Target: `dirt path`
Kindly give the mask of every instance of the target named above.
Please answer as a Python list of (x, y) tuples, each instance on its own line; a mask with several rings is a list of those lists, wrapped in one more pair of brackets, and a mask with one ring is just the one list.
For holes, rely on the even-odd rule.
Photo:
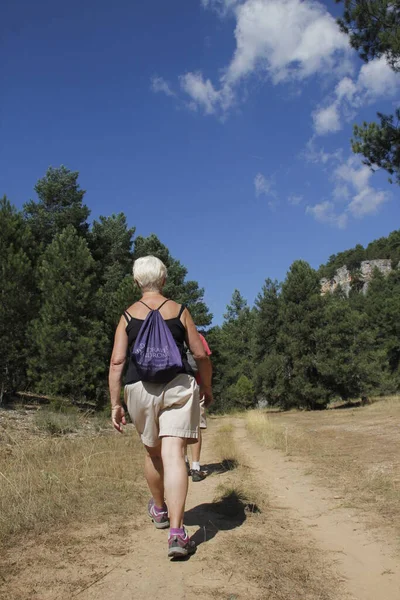
[(198, 545), (197, 554), (186, 561), (170, 561), (167, 557), (167, 531), (156, 530), (146, 517), (138, 524), (140, 531), (130, 535), (132, 552), (123, 558), (115, 561), (100, 579), (85, 590), (72, 597), (84, 600), (194, 600), (201, 596), (202, 600), (225, 598), (234, 600), (257, 597), (252, 585), (243, 581), (240, 573), (221, 571), (214, 562), (211, 570), (209, 556), (215, 553), (217, 547), (224, 548), (224, 538), (230, 533), (215, 523), (215, 517), (208, 508), (214, 497), (216, 488), (227, 475), (215, 462), (215, 457), (212, 450), (212, 439), (216, 433), (209, 432), (204, 437), (205, 442), (202, 454), (202, 464), (209, 464), (216, 474), (199, 483), (190, 482), (185, 521), (186, 527)]
[[(332, 492), (319, 487), (310, 475), (305, 474), (305, 464), (295, 462), (278, 451), (262, 448), (249, 437), (243, 419), (217, 420), (206, 435), (202, 459), (203, 464), (210, 464), (214, 474), (201, 483), (190, 483), (185, 523), (198, 545), (197, 553), (188, 561), (172, 562), (167, 559), (167, 531), (156, 530), (144, 513), (135, 520), (122, 514), (121, 543), (107, 535), (107, 523), (99, 524), (99, 541), (94, 552), (93, 540), (97, 530), (90, 526), (75, 535), (77, 547), (70, 545), (60, 552), (42, 555), (39, 562), (32, 551), (17, 579), (13, 579), (18, 600), (35, 597), (39, 600), (192, 600), (207, 600), (400, 600), (400, 562), (388, 545), (384, 546), (368, 532), (356, 513), (341, 506), (341, 499)], [(225, 490), (240, 490), (242, 483), (261, 507), (261, 513), (220, 514), (212, 500), (220, 493), (221, 484)], [(232, 444), (237, 445), (239, 460), (245, 465), (236, 470), (227, 471), (217, 462), (215, 444), (221, 434), (220, 426), (233, 423)], [(71, 553), (77, 557), (70, 561), (64, 559)]]
[(344, 581), (344, 587), (355, 600), (400, 600), (400, 559), (394, 555), (394, 548), (383, 544), (372, 536), (359, 521), (356, 511), (341, 507), (341, 497), (327, 490), (318, 487), (312, 477), (304, 473), (304, 465), (287, 458), (279, 451), (263, 448), (249, 439), (243, 420), (235, 419), (236, 440), (243, 452), (248, 458), (249, 466), (256, 470), (256, 478), (280, 506), (288, 508), (292, 517), (309, 528), (321, 551), (333, 555), (338, 573)]

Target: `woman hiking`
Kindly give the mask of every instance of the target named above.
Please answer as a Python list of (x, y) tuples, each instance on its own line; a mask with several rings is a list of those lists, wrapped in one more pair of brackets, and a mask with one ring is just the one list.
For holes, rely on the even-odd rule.
[(122, 315), (116, 330), (109, 372), (109, 384), (112, 412), (112, 421), (116, 430), (122, 433), (122, 427), (125, 423), (125, 414), (120, 398), (122, 376), (128, 352), (130, 349), (125, 379), (124, 398), (131, 419), (140, 436), (146, 450), (144, 472), (152, 497), (148, 504), (148, 513), (158, 529), (170, 527), (168, 542), (168, 556), (172, 558), (183, 557), (194, 552), (196, 548), (195, 543), (191, 541), (183, 525), (183, 519), (188, 486), (188, 480), (184, 457), (186, 444), (195, 442), (198, 436), (200, 413), (200, 391), (186, 358), (185, 341), (197, 363), (202, 383), (201, 392), (207, 407), (212, 403), (211, 367), (199, 335), (187, 307), (163, 296), (162, 292), (167, 276), (167, 269), (159, 259), (152, 255), (135, 260), (133, 267), (133, 278), (142, 293), (141, 299), (129, 307)]

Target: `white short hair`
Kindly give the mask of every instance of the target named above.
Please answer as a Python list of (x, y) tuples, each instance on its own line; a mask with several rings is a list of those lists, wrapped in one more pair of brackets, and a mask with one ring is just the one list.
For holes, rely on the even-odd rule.
[(155, 291), (161, 291), (167, 275), (167, 271), (166, 267), (162, 261), (156, 257), (152, 255), (140, 258), (134, 261), (133, 268), (133, 277), (135, 281), (142, 290)]

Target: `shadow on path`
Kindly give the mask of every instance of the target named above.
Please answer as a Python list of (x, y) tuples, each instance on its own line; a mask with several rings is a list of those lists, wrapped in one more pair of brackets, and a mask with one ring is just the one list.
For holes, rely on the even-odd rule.
[(216, 474), (222, 474), (235, 469), (238, 467), (238, 461), (235, 459), (225, 459), (218, 463), (214, 463), (206, 464), (202, 465), (202, 469), (208, 471), (209, 475)]
[(246, 519), (248, 512), (260, 512), (256, 505), (248, 502), (236, 492), (232, 491), (220, 500), (212, 503), (204, 503), (193, 508), (185, 512), (184, 521), (185, 525), (192, 526), (198, 526), (199, 528), (191, 538), (198, 546), (214, 538), (219, 531), (231, 530), (242, 525)]

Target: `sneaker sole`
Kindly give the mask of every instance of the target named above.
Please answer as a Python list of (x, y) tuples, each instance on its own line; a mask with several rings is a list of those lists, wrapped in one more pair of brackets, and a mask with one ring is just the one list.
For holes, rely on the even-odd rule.
[(165, 522), (159, 523), (155, 521), (153, 517), (150, 517), (154, 525), (157, 529), (165, 529), (170, 527), (170, 522), (169, 520)]
[(193, 475), (192, 477), (192, 482), (199, 482), (203, 481), (208, 477), (206, 476), (202, 478), (193, 478)]
[(192, 554), (196, 552), (196, 546), (192, 549), (183, 548), (177, 547), (178, 548), (173, 548), (168, 551), (168, 557), (171, 558), (182, 558)]

